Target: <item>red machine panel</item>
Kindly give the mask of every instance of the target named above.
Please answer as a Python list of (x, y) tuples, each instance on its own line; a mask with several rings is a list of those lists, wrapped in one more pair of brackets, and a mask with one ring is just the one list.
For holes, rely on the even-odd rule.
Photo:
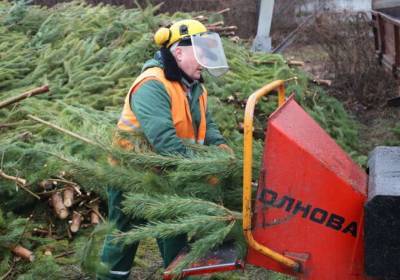
[(268, 122), (262, 166), (252, 222), (254, 238), (260, 243), (286, 256), (302, 262), (303, 273), (295, 274), (283, 266), (249, 248), (247, 259), (248, 263), (296, 276), (300, 279), (326, 280), (367, 279), (363, 272), (364, 263), (363, 256), (363, 210), (367, 189), (367, 175), (303, 109), (291, 97), (282, 107), (272, 114)]

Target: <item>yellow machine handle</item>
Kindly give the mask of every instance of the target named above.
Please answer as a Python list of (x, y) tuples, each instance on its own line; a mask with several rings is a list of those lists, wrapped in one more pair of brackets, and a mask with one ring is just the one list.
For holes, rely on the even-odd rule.
[(284, 80), (278, 80), (264, 86), (252, 94), (248, 99), (245, 110), (244, 125), (244, 137), (243, 172), (243, 227), (244, 235), (250, 247), (264, 255), (292, 269), (296, 272), (300, 272), (301, 267), (299, 263), (272, 250), (257, 242), (252, 235), (251, 227), (252, 207), (251, 203), (252, 195), (252, 165), (253, 149), (252, 145), (253, 139), (253, 118), (255, 105), (260, 98), (268, 94), (273, 90), (278, 89), (278, 105), (281, 106), (285, 101), (285, 93)]

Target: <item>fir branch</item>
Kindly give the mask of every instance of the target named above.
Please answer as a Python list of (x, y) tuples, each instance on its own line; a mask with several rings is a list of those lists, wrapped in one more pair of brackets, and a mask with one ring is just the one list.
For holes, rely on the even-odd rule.
[[(0, 236), (0, 247), (6, 248), (10, 248), (11, 246), (15, 245), (20, 241), (21, 237), (25, 231), (28, 223), (28, 219), (20, 218), (16, 218), (18, 219), (6, 219), (6, 224), (5, 222), (1, 228), (0, 226), (0, 232), (2, 233)], [(1, 216), (1, 211), (0, 214)]]
[(12, 273), (13, 270), (16, 263), (16, 260), (13, 258), (12, 262), (9, 269), (5, 274), (0, 277), (0, 280), (4, 280), (7, 279), (8, 275), (11, 273)]
[(219, 216), (223, 216), (232, 217), (232, 219), (241, 219), (241, 214), (232, 211), (220, 205), (204, 200), (189, 197), (185, 198), (174, 195), (151, 195), (131, 193), (126, 195), (122, 204), (124, 212), (134, 217), (154, 221), (168, 219), (172, 219), (178, 217), (192, 216), (194, 212), (196, 215)]
[[(66, 171), (76, 182), (83, 186), (88, 190), (93, 190), (103, 194), (107, 188), (117, 189), (122, 191), (148, 193), (156, 192), (160, 193), (169, 192), (174, 192), (173, 188), (164, 182), (153, 185), (151, 183), (158, 180), (159, 176), (153, 172), (148, 170), (144, 170), (139, 166), (133, 166), (130, 168), (118, 165), (112, 165), (104, 158), (91, 159), (74, 157), (58, 151), (52, 151), (50, 146), (47, 150), (44, 145), (39, 151), (51, 155), (64, 161), (60, 168), (60, 170)], [(59, 166), (59, 163), (55, 161), (55, 166)]]
[(67, 130), (63, 128), (49, 122), (43, 120), (39, 118), (32, 115), (28, 115), (28, 119), (29, 118), (36, 121), (46, 125), (55, 129), (61, 132), (78, 139), (84, 142), (94, 146), (98, 146), (100, 148), (102, 147), (96, 142), (87, 138), (81, 136), (73, 132)]
[(107, 269), (99, 261), (98, 257), (100, 252), (99, 253), (99, 248), (101, 248), (101, 244), (103, 241), (106, 235), (111, 233), (113, 229), (113, 224), (105, 222), (95, 227), (95, 229), (90, 233), (89, 238), (84, 238), (78, 241), (76, 247), (76, 254), (78, 258), (81, 267), (91, 272), (101, 271)]
[(202, 215), (198, 215), (191, 217), (179, 218), (173, 221), (167, 222), (151, 222), (144, 226), (139, 226), (127, 232), (115, 234), (115, 242), (123, 242), (128, 244), (139, 241), (145, 238), (151, 237), (156, 238), (168, 238), (183, 234), (195, 235), (196, 234), (201, 235), (219, 228), (224, 227), (226, 223), (231, 221), (231, 217), (221, 217)]
[(174, 269), (173, 272), (177, 274), (194, 262), (195, 262), (205, 256), (210, 249), (214, 248), (223, 243), (225, 238), (231, 231), (235, 224), (235, 222), (231, 222), (231, 223), (224, 227), (218, 228), (214, 231), (210, 232), (204, 237), (197, 240), (192, 244), (190, 244), (190, 250), (188, 254), (184, 257)]

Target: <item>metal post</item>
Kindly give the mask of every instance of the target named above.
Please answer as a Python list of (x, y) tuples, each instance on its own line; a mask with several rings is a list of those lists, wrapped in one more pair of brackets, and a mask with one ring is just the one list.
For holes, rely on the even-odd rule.
[(272, 18), (273, 14), (274, 0), (261, 0), (260, 10), (259, 15), (257, 33), (256, 37), (253, 42), (252, 51), (259, 51), (268, 52), (272, 49), (270, 33)]

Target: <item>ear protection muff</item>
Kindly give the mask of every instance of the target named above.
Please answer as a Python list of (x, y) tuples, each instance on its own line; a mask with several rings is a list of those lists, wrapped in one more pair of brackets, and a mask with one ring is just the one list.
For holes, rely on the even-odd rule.
[(160, 47), (164, 46), (169, 47), (174, 43), (182, 40), (186, 38), (190, 38), (193, 35), (199, 34), (207, 32), (207, 28), (200, 22), (196, 20), (187, 19), (185, 20), (181, 20), (174, 23), (168, 27), (162, 27), (158, 29), (154, 36), (154, 40), (156, 44)]
[(154, 36), (154, 40), (155, 42), (159, 47), (167, 45), (171, 37), (171, 31), (170, 29), (165, 27), (162, 27), (158, 29)]

